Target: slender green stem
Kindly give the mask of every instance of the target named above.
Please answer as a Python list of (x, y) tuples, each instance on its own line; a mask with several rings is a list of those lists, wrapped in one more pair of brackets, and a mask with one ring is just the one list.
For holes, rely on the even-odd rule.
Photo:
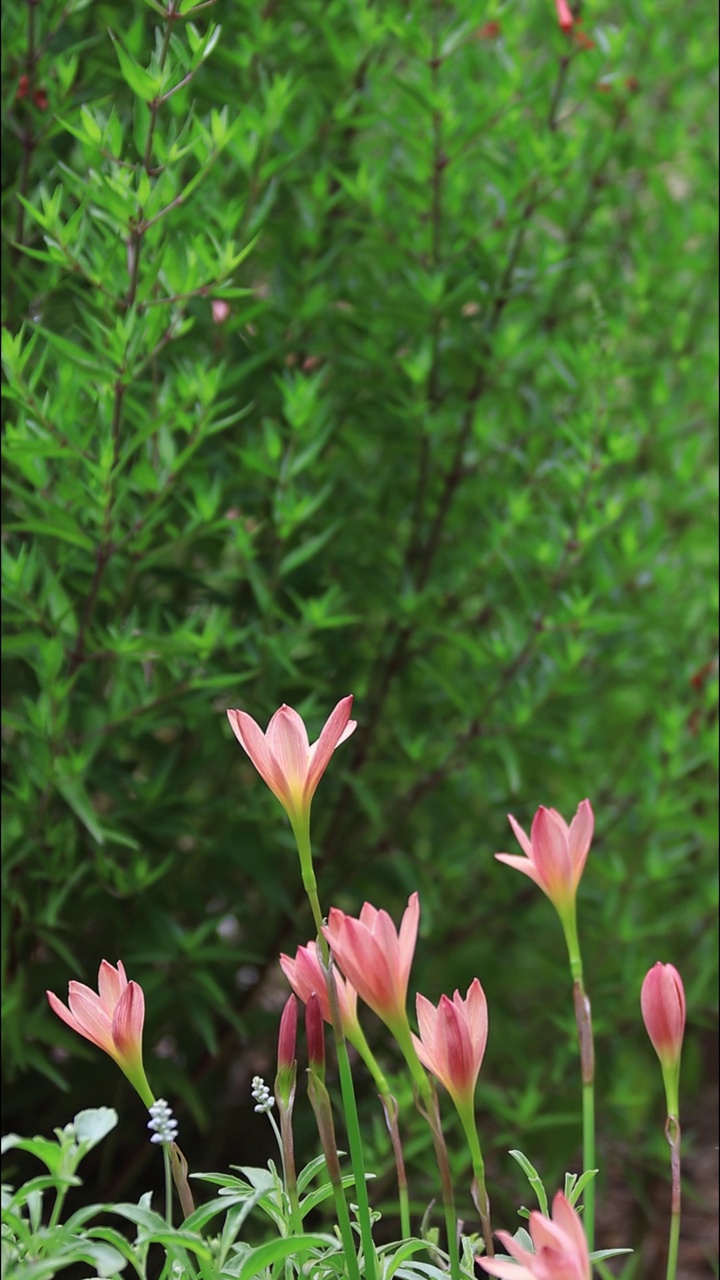
[[(377, 1275), (376, 1258), (366, 1181), (364, 1159), (359, 1121), (350, 1064), (345, 1040), (339, 1020), (339, 1013), (336, 1021), (336, 1008), (331, 1005), (338, 1066), (350, 1156), (355, 1182), (359, 1224), (365, 1263), (365, 1280), (376, 1280)], [(330, 1002), (337, 1000), (332, 989)]]
[(304, 821), (291, 822), (300, 860), (302, 883), (309, 901), (323, 959), (327, 963), (329, 956), (329, 948), (322, 932), (323, 922), (323, 916), (320, 908), (316, 877), (313, 866), (308, 813)]
[(666, 1280), (675, 1280), (677, 1269), (681, 1215), (681, 1162), (680, 1151), (681, 1133), (679, 1123), (675, 1115), (668, 1115), (666, 1123), (666, 1137), (671, 1149), (671, 1216)]
[[(570, 909), (561, 916), (567, 945), (573, 984), (573, 998), (580, 1054), (582, 1087), (583, 1166), (583, 1171), (595, 1168), (594, 1048), (591, 1005), (584, 986), (582, 960), (578, 940), (575, 901)], [(590, 1251), (594, 1248), (595, 1200), (595, 1180), (591, 1179), (587, 1184), (583, 1193), (585, 1233)]]
[(165, 1216), (168, 1226), (172, 1228), (173, 1224), (172, 1215), (173, 1189), (173, 1179), (169, 1144), (164, 1143), (162, 1149), (163, 1153), (165, 1192)]
[[(583, 1121), (583, 1162), (584, 1170), (595, 1169), (594, 1081), (583, 1082), (582, 1093)], [(593, 1178), (586, 1184), (583, 1194), (585, 1231), (590, 1251), (594, 1248), (595, 1188), (595, 1179)]]
[(481, 1220), (486, 1256), (492, 1258), (494, 1253), (490, 1215), (490, 1208), (485, 1179), (485, 1168), (479, 1140), (473, 1104), (471, 1102), (467, 1108), (457, 1108), (469, 1146), (474, 1178), (473, 1197)]

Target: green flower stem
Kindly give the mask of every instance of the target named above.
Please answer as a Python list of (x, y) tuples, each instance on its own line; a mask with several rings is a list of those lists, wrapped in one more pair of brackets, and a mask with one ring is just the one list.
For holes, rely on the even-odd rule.
[(358, 1218), (365, 1261), (365, 1280), (376, 1280), (377, 1274), (375, 1249), (372, 1234), (372, 1227), (360, 1128), (351, 1069), (337, 1001), (337, 992), (331, 967), (328, 974), (328, 991), (346, 1126), (350, 1156), (354, 1176), (358, 1211)]
[(164, 1143), (162, 1149), (163, 1153), (165, 1190), (165, 1217), (168, 1225), (172, 1230), (173, 1224), (172, 1214), (173, 1184), (172, 1164), (169, 1144)]
[(311, 1068), (309, 1072), (308, 1095), (315, 1114), (329, 1178), (332, 1188), (339, 1228), (341, 1236), (349, 1280), (360, 1280), (360, 1273), (353, 1234), (345, 1198), (335, 1138), (331, 1104), (327, 1090), (319, 1074)]
[(481, 1220), (486, 1256), (490, 1258), (494, 1257), (489, 1199), (487, 1193), (485, 1178), (485, 1168), (479, 1140), (473, 1102), (472, 1100), (464, 1107), (456, 1106), (467, 1139), (471, 1157), (474, 1177), (473, 1197)]
[(457, 1219), (452, 1181), (436, 1095), (414, 1048), (407, 1016), (390, 1027), (410, 1069), (420, 1102), (419, 1110), (430, 1126), (438, 1169), (440, 1174), (446, 1229), (451, 1280), (460, 1280), (461, 1275), (458, 1242)]
[(276, 1098), (280, 1119), (280, 1130), (277, 1125), (271, 1111), (266, 1112), (275, 1133), (281, 1156), (284, 1183), (289, 1205), (291, 1230), (294, 1235), (302, 1234), (302, 1219), (298, 1197), (291, 1112)]
[(677, 1269), (681, 1215), (681, 1155), (680, 1151), (681, 1135), (679, 1122), (676, 1115), (668, 1114), (665, 1129), (666, 1137), (671, 1149), (671, 1217), (666, 1280), (675, 1280)]
[[(595, 1168), (595, 1113), (594, 1090), (594, 1049), (591, 1006), (583, 983), (583, 968), (577, 932), (576, 905), (574, 900), (571, 909), (561, 915), (568, 951), (573, 987), (573, 998), (580, 1052), (582, 1087), (583, 1161), (583, 1171)], [(595, 1182), (592, 1178), (586, 1185), (583, 1197), (585, 1232), (590, 1252), (594, 1247), (595, 1195)]]
[(320, 908), (316, 877), (314, 871), (310, 837), (309, 812), (303, 821), (299, 820), (291, 823), (297, 846), (300, 860), (302, 883), (309, 901), (318, 938), (323, 958), (326, 964), (329, 954), (327, 944), (322, 933), (323, 917)]

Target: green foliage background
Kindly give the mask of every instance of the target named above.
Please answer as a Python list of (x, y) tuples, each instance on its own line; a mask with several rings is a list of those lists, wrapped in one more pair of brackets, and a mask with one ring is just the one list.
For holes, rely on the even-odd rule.
[[(271, 1074), (277, 1013), (285, 994), (276, 959), (311, 935), (286, 819), (230, 735), (224, 708), (241, 705), (264, 724), (282, 701), (298, 708), (315, 736), (338, 697), (354, 692), (358, 731), (336, 754), (315, 800), (314, 831), (322, 903), (356, 910), (365, 898), (398, 914), (418, 887), (424, 916), (413, 980), (431, 999), (479, 976), (490, 1000), (491, 1034), (478, 1100), (490, 1174), (507, 1217), (524, 1193), (506, 1150), (521, 1145), (552, 1182), (577, 1160), (579, 1135), (574, 1038), (561, 930), (547, 901), (491, 855), (514, 847), (505, 814), (528, 824), (540, 802), (570, 814), (590, 796), (598, 831), (581, 889), (581, 934), (597, 1029), (603, 1159), (623, 1151), (639, 1198), (650, 1170), (664, 1167), (659, 1072), (639, 1021), (639, 984), (657, 958), (675, 963), (688, 991), (687, 1098), (698, 1097), (716, 1010), (716, 577), (714, 16), (704, 3), (589, 3), (579, 40), (560, 33), (551, 0), (511, 5), (295, 0), (180, 7), (170, 23), (155, 3), (10, 3), (4, 14), (4, 651), (4, 1125), (26, 1133), (61, 1123), (80, 1107), (120, 1100), (131, 1118), (114, 1140), (112, 1188), (125, 1195), (152, 1175), (135, 1157), (144, 1119), (112, 1065), (53, 1019), (43, 994), (120, 957), (146, 990), (148, 1071), (157, 1092), (177, 1102), (185, 1148), (196, 1169), (251, 1159), (263, 1137), (249, 1106), (249, 1077)], [(419, 1127), (407, 1116), (419, 1209), (433, 1192)], [(380, 1117), (369, 1091), (363, 1106), (378, 1168), (389, 1168)], [(367, 1021), (390, 1072), (398, 1062), (371, 1019)]]

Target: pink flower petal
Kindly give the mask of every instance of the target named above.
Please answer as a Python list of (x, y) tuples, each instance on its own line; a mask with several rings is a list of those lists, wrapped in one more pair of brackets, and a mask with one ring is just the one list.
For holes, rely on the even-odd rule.
[(141, 987), (136, 982), (130, 981), (115, 1010), (112, 1023), (112, 1039), (119, 1054), (126, 1059), (140, 1058), (145, 1009), (144, 1004), (144, 994)]
[(283, 705), (275, 713), (271, 719), (265, 736), (267, 744), (284, 780), (285, 786), (299, 798), (299, 794), (304, 786), (308, 767), (309, 745), (307, 733), (303, 720), (293, 708)]
[(79, 1033), (114, 1057), (115, 1050), (112, 1038), (112, 1022), (110, 1016), (102, 1004), (98, 995), (83, 984), (71, 981), (69, 985), (68, 1005)]
[(529, 877), (541, 888), (546, 891), (544, 883), (534, 863), (527, 858), (516, 855), (512, 855), (504, 853), (495, 853), (496, 859), (520, 871)]
[(533, 860), (544, 884), (549, 892), (554, 895), (568, 891), (574, 884), (573, 871), (568, 842), (568, 830), (561, 818), (553, 811), (540, 807), (533, 821), (532, 834)]
[(508, 815), (508, 819), (510, 823), (517, 840), (526, 856), (532, 861), (533, 857), (533, 851), (531, 842), (523, 830), (512, 815)]
[(227, 714), (234, 734), (264, 781), (284, 806), (292, 802), (286, 781), (279, 766), (267, 744), (265, 737), (257, 723), (246, 713), (240, 710), (228, 710)]
[(569, 831), (569, 843), (571, 858), (574, 865), (575, 884), (579, 883), (588, 855), (594, 832), (594, 816), (590, 802), (586, 799), (579, 806), (575, 816), (571, 823)]
[(310, 750), (309, 755), (310, 760), (305, 785), (305, 798), (311, 799), (335, 749), (343, 741), (353, 732), (356, 722), (349, 720), (354, 696), (350, 695), (341, 700), (334, 709), (325, 724), (317, 741)]
[(118, 961), (117, 969), (103, 959), (98, 974), (98, 988), (100, 999), (110, 1013), (115, 1007), (127, 985), (127, 980), (122, 962)]

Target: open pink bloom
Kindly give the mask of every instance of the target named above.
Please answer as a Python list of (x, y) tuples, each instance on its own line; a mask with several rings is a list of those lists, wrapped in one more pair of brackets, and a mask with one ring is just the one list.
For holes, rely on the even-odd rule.
[(686, 1002), (683, 984), (678, 971), (671, 965), (657, 962), (646, 976), (641, 989), (641, 1010), (646, 1029), (664, 1069), (674, 1070), (679, 1064), (684, 1035), (686, 1015)]
[(420, 1037), (413, 1036), (414, 1047), (422, 1063), (444, 1086), (459, 1109), (472, 1105), (477, 1080), (485, 1052), (488, 1032), (487, 1000), (477, 977), (470, 986), (464, 1000), (457, 989), (452, 999), (443, 994), (437, 1008), (420, 993), (415, 1000)]
[(68, 1007), (51, 991), (46, 992), (51, 1008), (72, 1029), (106, 1052), (121, 1068), (142, 1098), (151, 1104), (154, 1100), (145, 1077), (142, 1058), (142, 1036), (144, 1020), (144, 995), (141, 987), (134, 981), (128, 982), (122, 962), (118, 960), (117, 969), (103, 959), (99, 969), (97, 993), (85, 985), (76, 981), (69, 981)]
[(559, 25), (563, 31), (569, 32), (572, 28), (575, 20), (568, 4), (566, 0), (556, 0), (556, 6), (558, 21)]
[[(313, 940), (306, 945), (298, 948), (294, 960), (286, 954), (280, 955), (280, 965), (295, 995), (306, 1005), (313, 994), (317, 995), (322, 1016), (325, 1022), (332, 1023), (325, 973), (321, 964), (318, 948)], [(341, 1022), (345, 1036), (352, 1042), (355, 1034), (359, 1029), (357, 1014), (357, 993), (350, 983), (345, 981), (336, 968), (334, 976)]]
[(398, 932), (387, 912), (364, 903), (358, 920), (333, 907), (323, 932), (338, 965), (358, 994), (391, 1029), (397, 1021), (406, 1022), (406, 1006), (408, 983), (416, 942), (420, 911), (418, 893), (413, 893), (410, 897)]
[(543, 807), (539, 808), (533, 820), (530, 840), (511, 814), (507, 816), (526, 857), (497, 852), (497, 859), (519, 870), (533, 879), (553, 903), (560, 914), (575, 901), (577, 890), (588, 855), (594, 828), (594, 817), (590, 802), (586, 799), (580, 805), (569, 827), (557, 811)]
[(580, 1218), (565, 1196), (559, 1192), (554, 1196), (551, 1219), (536, 1211), (531, 1212), (529, 1226), (535, 1253), (518, 1244), (509, 1233), (502, 1231), (495, 1233), (503, 1246), (516, 1262), (478, 1257), (477, 1262), (489, 1274), (502, 1280), (591, 1280), (591, 1266), (587, 1241)]
[(283, 806), (292, 822), (307, 820), (313, 795), (336, 747), (353, 733), (357, 722), (349, 720), (353, 699), (351, 694), (339, 702), (325, 724), (318, 740), (311, 747), (303, 720), (292, 708), (283, 704), (271, 719), (265, 734), (251, 716), (241, 710), (231, 709), (227, 713), (233, 732), (261, 776)]

